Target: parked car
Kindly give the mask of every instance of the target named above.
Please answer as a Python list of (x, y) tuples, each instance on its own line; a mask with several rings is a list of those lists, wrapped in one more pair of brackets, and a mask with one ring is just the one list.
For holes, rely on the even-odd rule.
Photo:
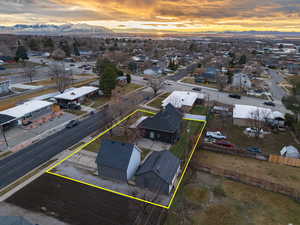
[(68, 107), (70, 109), (77, 110), (81, 110), (81, 106), (76, 104), (69, 104)]
[(231, 148), (235, 148), (235, 145), (227, 141), (221, 140), (220, 142), (220, 140), (214, 143), (217, 145), (218, 145)]
[(200, 91), (203, 89), (200, 88), (194, 88), (191, 90), (196, 91), (202, 92)]
[(206, 134), (206, 138), (207, 137), (218, 139), (225, 139), (228, 137), (225, 136), (220, 132), (219, 131), (215, 132), (209, 132), (209, 130)]
[(74, 64), (70, 64), (70, 67), (74, 67), (76, 65)]
[(78, 125), (79, 123), (79, 121), (77, 120), (73, 120), (69, 122), (66, 127), (67, 128), (69, 129), (74, 127)]
[(241, 96), (237, 94), (229, 94), (229, 96), (230, 98), (241, 99)]
[(245, 149), (248, 151), (254, 153), (262, 153), (262, 150), (260, 148), (256, 147), (249, 147)]
[(268, 106), (272, 106), (275, 107), (276, 105), (276, 104), (270, 101), (268, 102), (264, 102), (263, 104)]
[(0, 67), (0, 70), (6, 70), (6, 68), (2, 67)]
[[(246, 127), (245, 132), (249, 133), (253, 133), (254, 134), (258, 133), (258, 128), (257, 128), (249, 127), (251, 128), (247, 128)], [(259, 134), (263, 134), (264, 132), (262, 128), (259, 132)]]

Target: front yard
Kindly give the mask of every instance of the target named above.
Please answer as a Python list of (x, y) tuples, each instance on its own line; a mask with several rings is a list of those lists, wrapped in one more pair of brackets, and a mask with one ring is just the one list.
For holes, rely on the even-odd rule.
[(147, 104), (148, 106), (153, 107), (159, 109), (163, 108), (162, 107), (162, 101), (167, 98), (170, 94), (171, 93), (166, 93), (162, 94), (156, 97), (154, 100)]

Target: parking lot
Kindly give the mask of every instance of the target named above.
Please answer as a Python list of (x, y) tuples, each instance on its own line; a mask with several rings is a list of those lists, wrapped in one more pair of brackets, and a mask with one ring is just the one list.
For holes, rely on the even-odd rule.
[[(68, 113), (63, 113), (63, 114), (52, 119), (44, 123), (39, 123), (41, 119), (41, 118), (37, 120), (32, 124), (27, 126), (20, 126), (12, 128), (5, 132), (5, 135), (10, 148), (14, 148), (23, 143), (29, 141), (33, 138), (49, 130), (59, 126), (65, 123), (70, 120), (71, 120), (77, 117), (76, 116), (72, 114)], [(7, 147), (3, 137), (1, 133), (0, 140), (0, 150), (4, 150), (8, 148)]]

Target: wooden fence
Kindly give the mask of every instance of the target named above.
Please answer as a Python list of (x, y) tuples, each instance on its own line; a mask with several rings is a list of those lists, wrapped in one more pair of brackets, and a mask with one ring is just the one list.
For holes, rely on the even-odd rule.
[(288, 165), (291, 166), (300, 167), (300, 159), (284, 157), (276, 155), (270, 155), (269, 158), (269, 162), (280, 164)]
[(280, 184), (271, 182), (266, 180), (247, 175), (234, 171), (220, 168), (205, 164), (197, 162), (198, 161), (193, 160), (191, 165), (193, 169), (199, 170), (210, 173), (214, 175), (222, 176), (232, 180), (246, 184), (252, 185), (266, 190), (275, 192), (283, 194), (293, 198), (294, 199), (299, 202), (300, 202), (300, 191), (294, 188), (289, 187), (285, 185)]

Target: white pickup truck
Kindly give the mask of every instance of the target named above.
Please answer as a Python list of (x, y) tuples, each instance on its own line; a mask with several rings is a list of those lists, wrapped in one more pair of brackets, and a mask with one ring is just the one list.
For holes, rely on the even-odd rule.
[(225, 136), (220, 132), (219, 131), (213, 132), (208, 131), (206, 134), (206, 137), (208, 137), (221, 140), (222, 139), (227, 139), (227, 137)]

